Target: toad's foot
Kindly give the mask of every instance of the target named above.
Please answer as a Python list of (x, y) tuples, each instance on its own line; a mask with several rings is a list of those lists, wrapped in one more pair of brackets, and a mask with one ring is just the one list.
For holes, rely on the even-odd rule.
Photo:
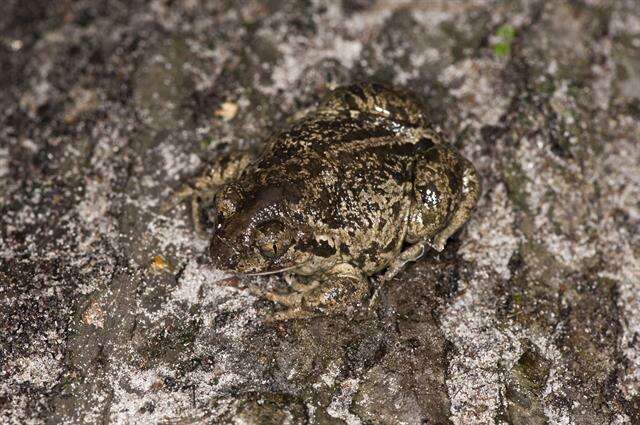
[(412, 262), (417, 260), (425, 253), (425, 246), (421, 243), (416, 243), (401, 253), (395, 261), (391, 264), (386, 272), (378, 280), (375, 291), (369, 302), (368, 308), (372, 310), (376, 307), (380, 299), (380, 293), (384, 288), (385, 284), (400, 272), (408, 262)]
[(312, 288), (305, 288), (305, 292), (283, 296), (271, 297), (271, 300), (289, 307), (285, 310), (277, 312), (267, 318), (266, 322), (275, 322), (296, 319), (303, 319), (326, 315), (349, 313), (357, 309), (368, 292), (369, 287), (368, 280), (360, 270), (348, 264), (340, 264), (332, 269), (324, 280), (316, 285), (311, 284)]
[(416, 261), (423, 255), (425, 251), (425, 247), (423, 243), (417, 243), (404, 250), (406, 251), (401, 252), (397, 259), (391, 264), (386, 272), (380, 279), (381, 282), (386, 282), (390, 280), (398, 274), (404, 267), (407, 263)]
[(317, 288), (321, 283), (315, 280), (308, 283), (302, 283), (292, 274), (285, 274), (284, 278), (287, 283), (294, 292), (282, 294), (274, 291), (265, 291), (255, 287), (250, 286), (248, 289), (251, 294), (258, 297), (266, 299), (275, 303), (294, 308), (302, 305), (304, 295)]

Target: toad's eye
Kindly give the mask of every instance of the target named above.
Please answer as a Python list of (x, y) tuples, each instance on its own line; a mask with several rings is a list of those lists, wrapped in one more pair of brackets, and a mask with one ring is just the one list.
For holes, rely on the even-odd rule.
[(274, 220), (266, 222), (258, 226), (255, 232), (255, 242), (257, 247), (264, 256), (270, 259), (274, 259), (280, 257), (291, 246), (293, 241), (291, 233), (283, 223)]

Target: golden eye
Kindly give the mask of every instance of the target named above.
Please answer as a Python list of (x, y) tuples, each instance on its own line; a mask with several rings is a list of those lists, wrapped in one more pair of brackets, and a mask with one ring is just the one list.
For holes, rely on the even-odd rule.
[(256, 229), (255, 236), (255, 242), (262, 255), (270, 259), (274, 259), (279, 257), (285, 253), (292, 243), (292, 239), (291, 234), (281, 222), (277, 221), (271, 221), (261, 225)]
[(284, 253), (290, 244), (287, 242), (275, 241), (277, 242), (269, 242), (259, 245), (260, 252), (266, 257), (272, 259), (278, 258), (280, 256)]

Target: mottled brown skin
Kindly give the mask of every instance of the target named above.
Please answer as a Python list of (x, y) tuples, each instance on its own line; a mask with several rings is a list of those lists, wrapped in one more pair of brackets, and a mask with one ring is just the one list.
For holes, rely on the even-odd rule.
[(407, 263), (422, 255), (425, 245), (439, 251), (443, 249), (446, 239), (468, 220), (481, 190), (475, 168), (447, 144), (430, 128), (418, 104), (409, 97), (378, 84), (362, 83), (334, 90), (319, 107), (294, 123), (287, 129), (269, 138), (261, 155), (251, 161), (249, 155), (235, 154), (224, 160), (226, 167), (214, 166), (190, 193), (194, 195), (194, 221), (213, 229), (210, 250), (212, 262), (219, 268), (242, 274), (264, 274), (284, 272), (294, 291), (290, 294), (263, 294), (270, 299), (290, 308), (275, 315), (276, 320), (347, 311), (358, 306), (369, 292), (368, 277), (387, 269), (383, 279), (391, 278)]

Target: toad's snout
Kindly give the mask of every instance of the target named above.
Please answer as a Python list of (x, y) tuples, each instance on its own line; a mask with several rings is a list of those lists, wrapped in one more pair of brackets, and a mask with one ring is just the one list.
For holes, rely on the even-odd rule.
[(210, 257), (214, 267), (228, 271), (235, 271), (238, 265), (239, 260), (239, 256), (235, 249), (217, 235), (212, 238), (210, 245)]

